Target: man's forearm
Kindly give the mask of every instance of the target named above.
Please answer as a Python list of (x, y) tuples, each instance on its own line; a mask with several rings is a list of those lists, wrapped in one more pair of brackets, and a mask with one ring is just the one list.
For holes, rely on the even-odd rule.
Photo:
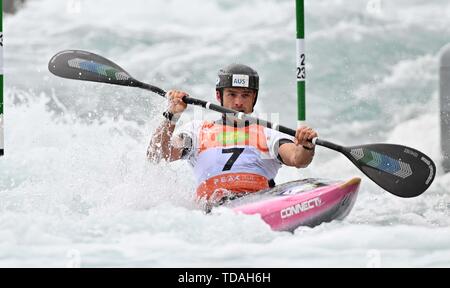
[(294, 154), (293, 161), (295, 167), (299, 168), (303, 168), (307, 167), (312, 161), (314, 156), (315, 149), (308, 150), (301, 146), (297, 146)]
[(164, 120), (156, 130), (152, 137), (147, 151), (147, 155), (150, 160), (157, 163), (162, 159), (168, 161), (170, 160), (173, 148), (171, 144), (171, 140), (173, 133), (175, 129), (175, 124), (168, 120)]
[(280, 147), (280, 153), (284, 164), (298, 168), (305, 168), (311, 163), (314, 156), (314, 150), (308, 150), (301, 146), (298, 146), (292, 143), (293, 144), (285, 144)]

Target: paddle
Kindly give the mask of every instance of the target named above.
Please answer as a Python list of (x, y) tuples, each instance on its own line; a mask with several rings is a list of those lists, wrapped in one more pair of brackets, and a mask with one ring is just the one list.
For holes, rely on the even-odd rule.
[[(323, 140), (315, 138), (312, 143), (334, 150), (343, 154), (368, 177), (385, 190), (397, 196), (407, 198), (418, 196), (425, 192), (434, 180), (436, 168), (434, 163), (428, 156), (417, 150), (406, 146), (391, 144), (373, 144), (345, 147)], [(66, 78), (142, 88), (153, 92), (165, 97), (166, 92), (158, 87), (138, 81), (131, 76), (122, 68), (104, 57), (86, 51), (68, 50), (56, 54), (49, 62), (49, 70), (55, 75)], [(295, 137), (295, 130), (260, 119), (248, 116), (241, 112), (234, 111), (212, 103), (186, 96), (183, 101), (188, 104), (199, 106), (225, 114), (231, 114), (238, 118), (256, 122), (262, 125)]]

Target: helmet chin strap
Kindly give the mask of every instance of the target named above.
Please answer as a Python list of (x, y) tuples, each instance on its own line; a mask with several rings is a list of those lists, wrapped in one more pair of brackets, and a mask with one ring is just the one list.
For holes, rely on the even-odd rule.
[(258, 96), (258, 92), (260, 91), (256, 90), (255, 93), (256, 91), (255, 99), (253, 105), (252, 112), (253, 114), (254, 108), (254, 107), (256, 104)]
[(223, 105), (223, 88), (219, 89), (216, 89), (217, 92), (219, 92), (220, 103), (222, 107)]

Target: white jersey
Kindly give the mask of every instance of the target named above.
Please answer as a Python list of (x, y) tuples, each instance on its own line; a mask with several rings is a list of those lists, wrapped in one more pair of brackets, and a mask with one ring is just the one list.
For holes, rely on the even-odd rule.
[[(226, 125), (218, 121), (214, 122), (210, 121), (193, 121), (184, 125), (179, 131), (179, 135), (188, 136), (192, 141), (191, 149), (182, 157), (188, 160), (190, 164), (193, 168), (198, 186), (213, 178), (215, 184), (221, 184), (221, 187), (227, 188), (227, 183), (236, 179), (242, 180), (245, 176), (249, 181), (260, 181), (262, 178), (265, 181), (273, 180), (282, 164), (278, 156), (278, 151), (280, 140), (293, 141), (293, 137), (272, 129), (255, 124), (251, 124), (244, 127), (234, 127)], [(258, 175), (263, 177), (251, 178), (251, 175)]]

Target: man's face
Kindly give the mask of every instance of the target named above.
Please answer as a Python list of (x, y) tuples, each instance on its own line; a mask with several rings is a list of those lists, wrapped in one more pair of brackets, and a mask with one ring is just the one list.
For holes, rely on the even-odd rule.
[[(247, 114), (253, 113), (253, 106), (255, 99), (256, 95), (256, 91), (250, 89), (244, 88), (225, 88), (223, 92), (223, 107), (228, 108)], [(220, 96), (218, 91), (216, 97), (220, 100)]]

